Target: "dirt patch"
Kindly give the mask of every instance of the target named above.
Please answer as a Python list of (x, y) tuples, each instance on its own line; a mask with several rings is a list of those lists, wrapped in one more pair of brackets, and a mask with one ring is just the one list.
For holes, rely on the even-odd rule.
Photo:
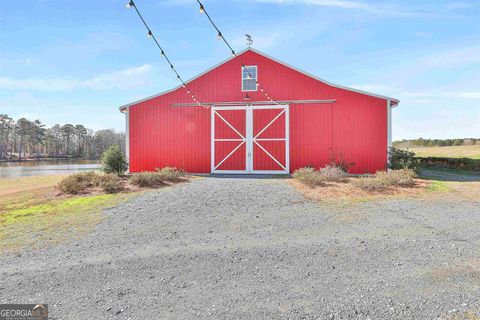
[(451, 188), (453, 195), (458, 196), (460, 196), (459, 199), (468, 199), (468, 200), (472, 199), (476, 200), (480, 200), (480, 182), (448, 182), (447, 185)]
[(473, 311), (469, 311), (461, 313), (460, 313), (455, 310), (452, 315), (447, 316), (442, 319), (447, 320), (480, 320), (480, 313)]
[(477, 282), (480, 282), (480, 261), (476, 260), (470, 260), (472, 261), (460, 262), (455, 265), (445, 266), (434, 268), (431, 272), (431, 277), (436, 281), (445, 281), (447, 280), (454, 281), (460, 277), (465, 277)]
[(48, 176), (37, 176), (16, 178), (12, 178), (0, 179), (0, 197), (2, 197), (13, 194), (21, 192), (33, 191), (44, 190), (48, 188), (53, 187), (61, 180), (67, 176), (64, 175), (52, 175)]
[(366, 191), (359, 188), (352, 184), (351, 181), (356, 178), (350, 178), (348, 182), (344, 183), (328, 183), (327, 185), (318, 187), (310, 187), (305, 185), (298, 181), (292, 179), (290, 182), (298, 191), (308, 198), (313, 200), (327, 203), (330, 202), (338, 204), (348, 202), (364, 202), (372, 200), (378, 200), (387, 199), (395, 197), (413, 197), (417, 198), (428, 191), (428, 188), (431, 182), (419, 179), (415, 179), (415, 185), (411, 187), (404, 187), (394, 186), (382, 191)]
[(352, 212), (354, 213), (350, 213), (346, 214), (336, 217), (334, 221), (338, 223), (355, 223), (362, 220), (366, 219), (366, 216), (363, 214), (356, 212)]

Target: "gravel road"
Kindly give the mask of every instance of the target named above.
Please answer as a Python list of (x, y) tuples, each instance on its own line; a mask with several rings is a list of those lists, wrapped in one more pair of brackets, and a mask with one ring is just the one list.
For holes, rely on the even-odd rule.
[(51, 319), (436, 319), (460, 319), (466, 312), (480, 312), (480, 202), (445, 199), (428, 200), (410, 199), (367, 202), (343, 207), (323, 206), (310, 202), (296, 192), (287, 179), (266, 179), (209, 177), (144, 194), (105, 212), (106, 218), (92, 233), (79, 240), (51, 247), (0, 256), (0, 303), (49, 303)]

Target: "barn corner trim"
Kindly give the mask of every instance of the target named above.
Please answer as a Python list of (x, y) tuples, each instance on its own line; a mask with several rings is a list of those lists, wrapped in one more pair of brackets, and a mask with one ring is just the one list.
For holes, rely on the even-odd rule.
[[(255, 49), (250, 47), (241, 51), (235, 56), (230, 57), (224, 60), (212, 67), (185, 82), (187, 84), (197, 79), (211, 71), (234, 59), (248, 51), (251, 51), (255, 53), (280, 64), (286, 67), (303, 74), (315, 80), (323, 83), (329, 86), (349, 91), (374, 97), (386, 100), (391, 108), (397, 107), (401, 101), (395, 98), (377, 94), (333, 83), (318, 77), (310, 73), (293, 66)], [(127, 113), (127, 109), (131, 106), (135, 105), (172, 92), (182, 87), (182, 85), (179, 85), (173, 88), (153, 95), (127, 104), (123, 105), (119, 107), (120, 112)]]

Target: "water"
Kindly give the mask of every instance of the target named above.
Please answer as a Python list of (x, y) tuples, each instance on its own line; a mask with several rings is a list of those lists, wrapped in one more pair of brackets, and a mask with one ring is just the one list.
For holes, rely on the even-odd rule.
[(12, 162), (0, 162), (0, 178), (10, 178), (28, 176), (63, 174), (68, 174), (96, 170), (100, 170), (100, 163), (96, 160), (42, 160), (38, 161)]

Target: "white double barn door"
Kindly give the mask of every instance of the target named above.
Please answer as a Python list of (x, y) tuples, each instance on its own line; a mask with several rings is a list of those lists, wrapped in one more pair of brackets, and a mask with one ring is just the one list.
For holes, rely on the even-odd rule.
[(211, 129), (212, 133), (211, 150), (211, 173), (267, 173), (284, 174), (289, 173), (289, 109), (287, 104), (281, 106), (252, 106), (230, 107), (212, 107), (211, 114)]

